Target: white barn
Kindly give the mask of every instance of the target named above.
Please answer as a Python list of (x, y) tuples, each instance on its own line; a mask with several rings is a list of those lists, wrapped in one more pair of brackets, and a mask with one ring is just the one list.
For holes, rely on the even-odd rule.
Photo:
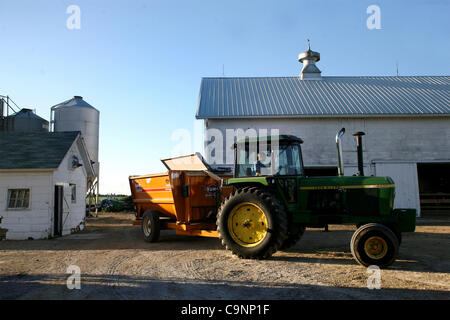
[(94, 171), (84, 141), (80, 132), (8, 132), (0, 134), (0, 214), (1, 220), (0, 229), (7, 239), (15, 240), (32, 239), (42, 239), (66, 235), (84, 228), (86, 208), (87, 177), (93, 177)]
[(396, 196), (394, 206), (398, 208), (416, 208), (418, 213), (450, 213), (450, 76), (370, 77), (324, 77), (314, 63), (320, 60), (320, 54), (309, 50), (299, 55), (299, 60), (304, 65), (299, 77), (219, 78), (202, 78), (198, 107), (196, 117), (204, 120), (206, 160), (214, 166), (231, 166), (233, 139), (225, 139), (223, 146), (224, 157), (219, 159), (211, 147), (216, 138), (209, 138), (219, 132), (224, 138), (233, 136), (237, 129), (254, 129), (259, 133), (262, 128), (270, 134), (272, 129), (278, 129), (280, 134), (292, 134), (303, 139), (303, 157), (307, 175), (337, 175), (337, 152), (334, 135), (344, 126), (347, 132), (343, 139), (345, 175), (354, 175), (357, 171), (356, 147), (352, 133), (359, 131), (365, 132), (363, 139), (365, 175), (391, 176), (396, 184)]

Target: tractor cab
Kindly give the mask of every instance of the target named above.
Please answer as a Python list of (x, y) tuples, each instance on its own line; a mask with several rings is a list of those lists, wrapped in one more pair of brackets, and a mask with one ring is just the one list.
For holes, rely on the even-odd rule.
[(304, 143), (300, 138), (290, 135), (278, 135), (274, 136), (268, 136), (256, 138), (248, 137), (239, 140), (234, 144), (235, 152), (235, 178), (257, 177), (278, 176), (299, 176), (304, 174), (304, 170), (301, 151), (301, 143)]

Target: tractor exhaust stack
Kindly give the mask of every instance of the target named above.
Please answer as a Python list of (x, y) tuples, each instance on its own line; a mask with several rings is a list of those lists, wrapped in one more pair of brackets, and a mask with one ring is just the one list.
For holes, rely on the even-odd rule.
[(342, 149), (341, 138), (343, 136), (345, 132), (345, 128), (343, 128), (337, 133), (336, 137), (336, 141), (338, 152), (338, 176), (343, 176), (344, 174), (343, 151), (342, 153)]
[(356, 137), (357, 149), (358, 170), (358, 176), (364, 176), (363, 156), (362, 140), (362, 136), (366, 134), (363, 132), (356, 132), (352, 135)]

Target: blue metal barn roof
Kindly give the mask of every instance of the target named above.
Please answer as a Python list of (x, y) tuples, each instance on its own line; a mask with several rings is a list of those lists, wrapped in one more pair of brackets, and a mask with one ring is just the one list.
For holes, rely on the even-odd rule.
[(230, 118), (319, 117), (331, 117), (402, 116), (433, 115), (450, 115), (450, 76), (394, 76), (390, 77), (322, 77), (322, 80), (302, 80), (296, 77), (222, 78), (202, 78), (198, 107), (196, 115), (197, 119)]

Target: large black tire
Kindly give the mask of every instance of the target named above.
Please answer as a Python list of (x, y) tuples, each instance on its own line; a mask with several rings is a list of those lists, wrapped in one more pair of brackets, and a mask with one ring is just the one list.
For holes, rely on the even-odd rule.
[(287, 237), (280, 248), (280, 250), (286, 250), (292, 247), (300, 240), (304, 233), (306, 228), (302, 226), (303, 227), (299, 227), (299, 230), (296, 232), (288, 232), (288, 236)]
[[(394, 230), (394, 228), (389, 228), (391, 227), (387, 226), (396, 236), (398, 241), (399, 246), (401, 245), (402, 241), (402, 235), (401, 233)], [(367, 223), (358, 223), (356, 226), (357, 230), (358, 229), (362, 226), (366, 224)]]
[[(283, 207), (276, 197), (267, 191), (263, 189), (255, 187), (247, 187), (236, 190), (225, 199), (219, 209), (217, 217), (217, 229), (222, 245), (228, 250), (240, 258), (251, 259), (261, 259), (268, 258), (280, 248), (287, 236), (287, 215)], [(254, 244), (248, 246), (236, 240), (236, 235), (231, 234), (235, 231), (229, 229), (229, 218), (232, 211), (245, 203), (256, 206), (263, 212), (267, 222), (266, 231), (263, 238)], [(251, 221), (248, 228), (253, 228)]]
[(399, 245), (397, 237), (393, 231), (384, 225), (376, 223), (370, 223), (362, 226), (356, 230), (352, 237), (350, 245), (352, 254), (358, 263), (366, 267), (371, 265), (375, 265), (381, 268), (386, 268), (394, 262), (398, 254)]
[(144, 212), (143, 217), (141, 228), (144, 238), (145, 241), (150, 242), (156, 242), (159, 240), (160, 232), (160, 227), (159, 212), (152, 210), (148, 210)]

